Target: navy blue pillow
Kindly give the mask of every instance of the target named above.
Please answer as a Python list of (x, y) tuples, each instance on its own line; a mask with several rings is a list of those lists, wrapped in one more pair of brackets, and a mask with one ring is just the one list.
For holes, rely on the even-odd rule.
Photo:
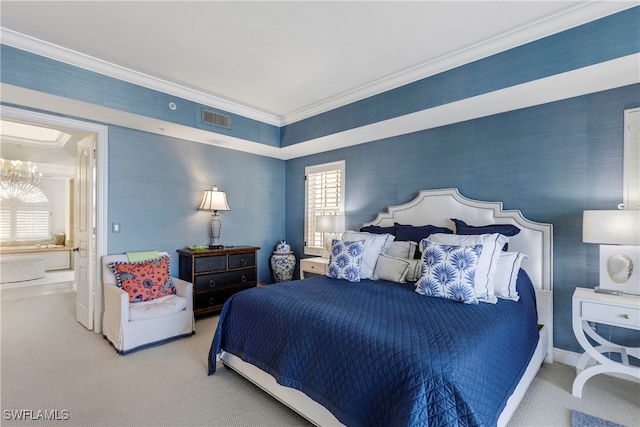
[(362, 232), (366, 232), (374, 234), (388, 234), (395, 235), (395, 227), (391, 226), (392, 227), (386, 227), (376, 226), (370, 225), (372, 226), (367, 226), (363, 227), (358, 231)]
[[(509, 237), (517, 235), (520, 231), (519, 227), (509, 224), (493, 224), (482, 226), (472, 226), (467, 224), (461, 220), (450, 218), (456, 224), (456, 234), (461, 235), (474, 235), (498, 233)], [(502, 250), (507, 252), (508, 248), (508, 243), (506, 243)]]
[(453, 231), (445, 227), (440, 227), (431, 225), (421, 226), (404, 225), (398, 223), (394, 223), (396, 230), (396, 241), (414, 241), (418, 243), (425, 238), (432, 234), (439, 233), (453, 234)]
[[(453, 234), (453, 231), (445, 227), (440, 227), (431, 225), (421, 226), (405, 225), (397, 223), (393, 223), (396, 229), (396, 241), (413, 241), (419, 244), (421, 240), (428, 237), (429, 235), (438, 233)], [(422, 255), (420, 251), (416, 250), (414, 257), (414, 259), (420, 259)]]

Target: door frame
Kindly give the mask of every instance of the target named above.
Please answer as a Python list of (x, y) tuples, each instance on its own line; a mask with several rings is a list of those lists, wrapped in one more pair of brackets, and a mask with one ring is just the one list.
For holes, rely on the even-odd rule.
[(63, 127), (96, 134), (96, 205), (95, 209), (96, 221), (96, 241), (94, 277), (94, 299), (93, 303), (94, 331), (98, 333), (102, 332), (103, 299), (101, 261), (102, 256), (107, 254), (108, 246), (108, 137), (108, 126), (23, 109), (0, 105), (0, 116), (10, 119), (22, 120), (38, 124)]

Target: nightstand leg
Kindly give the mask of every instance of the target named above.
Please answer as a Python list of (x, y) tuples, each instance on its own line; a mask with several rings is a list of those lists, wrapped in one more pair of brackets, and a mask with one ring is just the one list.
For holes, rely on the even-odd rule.
[(573, 384), (572, 393), (573, 396), (581, 398), (582, 396), (582, 391), (583, 387), (587, 380), (588, 380), (595, 375), (606, 372), (610, 372), (609, 368), (603, 365), (598, 365), (589, 368), (583, 371), (578, 375), (576, 377)]
[(593, 358), (586, 352), (584, 352), (580, 357), (576, 365), (576, 370), (577, 374), (581, 373), (586, 367), (587, 363)]

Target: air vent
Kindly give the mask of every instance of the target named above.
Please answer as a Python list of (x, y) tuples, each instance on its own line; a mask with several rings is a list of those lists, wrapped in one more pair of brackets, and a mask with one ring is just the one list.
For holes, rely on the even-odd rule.
[(229, 128), (231, 127), (231, 117), (223, 115), (209, 110), (203, 109), (203, 122), (209, 124), (222, 127)]

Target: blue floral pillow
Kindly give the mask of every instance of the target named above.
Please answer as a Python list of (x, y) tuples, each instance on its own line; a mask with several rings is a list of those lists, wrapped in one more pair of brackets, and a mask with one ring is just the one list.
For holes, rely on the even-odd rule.
[(468, 246), (461, 246), (440, 244), (425, 240), (425, 247), (422, 259), (422, 273), (420, 278), (416, 283), (416, 292), (422, 295), (439, 297), (453, 300), (469, 304), (479, 304), (474, 289), (474, 282), (476, 267), (480, 255), (482, 251), (482, 245)]
[(362, 261), (362, 256), (364, 252), (365, 240), (353, 241), (344, 241), (334, 239), (332, 242), (332, 249), (330, 255), (328, 270), (326, 275), (333, 278), (355, 282), (360, 282), (360, 268)]

